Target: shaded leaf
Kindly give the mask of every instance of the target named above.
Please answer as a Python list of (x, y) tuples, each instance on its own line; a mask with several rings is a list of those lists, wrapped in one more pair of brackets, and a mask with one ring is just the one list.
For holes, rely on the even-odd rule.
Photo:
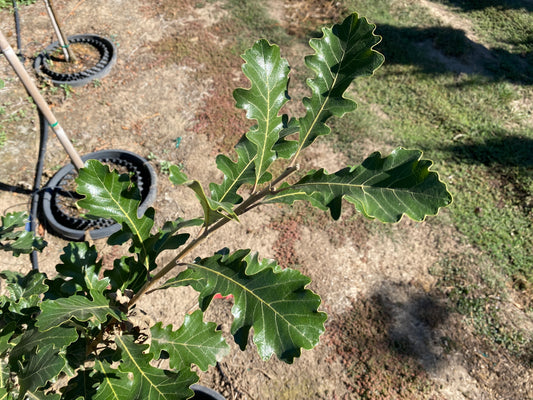
[(92, 376), (94, 372), (92, 369), (79, 369), (74, 377), (69, 380), (67, 385), (62, 395), (62, 400), (68, 400), (89, 399), (95, 399), (94, 395), (96, 394), (96, 387), (102, 382)]
[(0, 227), (0, 249), (6, 251), (12, 252), (15, 257), (19, 256), (21, 254), (28, 254), (35, 250), (41, 250), (47, 245), (41, 238), (35, 237), (33, 233), (24, 229), (28, 221), (28, 216), (23, 212), (16, 212), (14, 213), (8, 213), (7, 215), (0, 217), (1, 224)]
[(14, 364), (23, 356), (32, 353), (36, 347), (43, 348), (50, 345), (58, 351), (66, 347), (78, 339), (78, 333), (74, 327), (57, 327), (44, 332), (34, 329), (25, 332), (19, 339), (16, 346), (11, 351), (9, 357), (9, 363)]
[(62, 264), (56, 265), (56, 270), (61, 277), (72, 278), (65, 281), (61, 288), (64, 293), (74, 294), (79, 291), (88, 291), (86, 280), (89, 267), (91, 270), (90, 275), (97, 276), (101, 268), (101, 261), (98, 261), (98, 253), (95, 247), (90, 245), (86, 242), (71, 242), (63, 249), (63, 253), (60, 257)]
[(110, 306), (109, 300), (102, 295), (95, 295), (93, 300), (86, 297), (76, 295), (66, 298), (61, 298), (54, 300), (47, 300), (42, 302), (41, 307), (42, 312), (37, 318), (36, 326), (42, 331), (46, 331), (58, 326), (70, 320), (74, 319), (78, 321), (89, 321), (93, 324), (101, 324), (106, 322), (108, 315), (118, 320), (124, 319), (121, 314), (116, 308)]
[(404, 214), (417, 221), (421, 221), (428, 215), (435, 215), (440, 208), (449, 205), (452, 199), (444, 183), (440, 181), (437, 173), (429, 171), (432, 161), (420, 159), (422, 153), (417, 150), (407, 150), (399, 148), (393, 151), (389, 156), (382, 158), (379, 152), (374, 153), (360, 165), (343, 169), (333, 174), (327, 174), (323, 169), (311, 172), (295, 184), (282, 186), (277, 194), (266, 196), (264, 203), (282, 202), (291, 204), (296, 200), (310, 200), (314, 205), (324, 209), (329, 208), (334, 219), (338, 219), (341, 212), (341, 202), (343, 198), (354, 205), (356, 209), (369, 218), (376, 218), (383, 222), (398, 222)]
[(300, 356), (301, 348), (309, 349), (315, 346), (324, 330), (325, 314), (317, 310), (320, 303), (320, 297), (304, 287), (311, 281), (299, 272), (291, 269), (283, 270), (271, 261), (260, 261), (256, 255), (250, 255), (250, 250), (241, 250), (229, 255), (219, 254), (197, 261), (179, 275), (185, 281), (190, 278), (193, 288), (200, 292), (200, 306), (204, 311), (215, 294), (219, 293), (225, 296), (232, 294), (236, 300), (232, 312), (235, 318), (230, 331), (243, 350), (247, 345), (249, 329), (254, 328), (254, 341), (262, 358), (267, 360), (274, 352), (281, 360), (291, 363), (294, 357)]
[[(7, 352), (11, 350), (14, 346), (11, 339), (14, 335), (17, 329), (17, 325), (14, 321), (10, 322), (0, 330), (0, 360), (5, 356)], [(6, 323), (5, 319), (2, 324)], [(1, 375), (0, 378), (1, 380)]]
[(204, 323), (202, 319), (203, 314), (199, 309), (190, 315), (185, 315), (185, 319), (183, 324), (177, 331), (172, 331), (173, 328), (171, 324), (163, 328), (161, 321), (151, 328), (151, 344), (150, 351), (154, 354), (155, 358), (159, 358), (162, 350), (166, 352), (170, 355), (169, 364), (171, 368), (179, 370), (190, 368), (191, 364), (197, 365), (201, 370), (206, 371), (210, 365), (215, 365), (222, 357), (228, 353), (229, 347), (225, 342), (220, 331), (216, 331), (216, 324), (211, 322)]
[(104, 271), (104, 276), (110, 280), (111, 286), (111, 291), (114, 292), (118, 289), (122, 292), (129, 288), (135, 292), (141, 288), (147, 280), (148, 270), (133, 257), (122, 257), (122, 258), (114, 260), (114, 265), (113, 269)]
[(58, 355), (58, 351), (51, 343), (37, 350), (37, 353), (30, 356), (28, 364), (22, 369), (18, 376), (20, 388), (19, 398), (23, 398), (23, 396), (27, 391), (32, 392), (36, 389), (43, 386), (49, 381), (57, 377), (65, 365), (65, 361), (64, 358)]
[(344, 97), (346, 91), (354, 79), (358, 77), (371, 75), (384, 61), (383, 55), (371, 49), (382, 40), (373, 33), (375, 25), (369, 24), (365, 18), (359, 18), (357, 14), (353, 13), (344, 20), (342, 24), (335, 25), (331, 28), (323, 28), (323, 37), (310, 40), (310, 45), (316, 53), (305, 58), (305, 64), (317, 75), (312, 79), (308, 79), (307, 83), (312, 92), (312, 97), (302, 99), (306, 109), (306, 115), (299, 119), (300, 131), (296, 156), (319, 136), (329, 134), (330, 128), (324, 123), (332, 116), (340, 116), (356, 108), (355, 102)]
[[(250, 81), (251, 85), (249, 89), (238, 88), (233, 92), (236, 100), (236, 106), (245, 110), (247, 118), (256, 120), (258, 124), (245, 135), (256, 147), (254, 160), (256, 177), (254, 183), (258, 183), (276, 157), (276, 153), (272, 148), (279, 138), (280, 131), (283, 127), (282, 118), (279, 114), (281, 109), (288, 99), (286, 94), (288, 82), (289, 67), (287, 61), (281, 58), (279, 46), (271, 45), (264, 39), (256, 42), (253, 47), (246, 51), (242, 57), (245, 62), (242, 68), (245, 75)], [(265, 179), (270, 180), (272, 176), (268, 175)]]

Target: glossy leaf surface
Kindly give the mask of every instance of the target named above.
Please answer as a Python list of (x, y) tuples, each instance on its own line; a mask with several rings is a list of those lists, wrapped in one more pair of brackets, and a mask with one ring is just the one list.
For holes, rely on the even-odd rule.
[(300, 355), (301, 348), (310, 349), (318, 343), (319, 337), (324, 330), (326, 315), (317, 310), (321, 299), (305, 287), (311, 280), (297, 271), (289, 269), (282, 270), (273, 262), (262, 262), (248, 250), (240, 250), (230, 255), (217, 254), (211, 257), (199, 260), (179, 275), (178, 279), (194, 278), (192, 286), (200, 292), (199, 302), (202, 309), (206, 309), (213, 296), (218, 293), (224, 296), (233, 294), (235, 302), (232, 312), (235, 318), (231, 330), (237, 343), (244, 349), (247, 345), (249, 330), (254, 327), (254, 341), (262, 358), (267, 359), (276, 354), (280, 359), (290, 363)]
[(88, 215), (97, 217), (110, 218), (121, 224), (127, 224), (134, 235), (142, 241), (148, 237), (153, 224), (153, 219), (149, 217), (148, 211), (144, 216), (139, 218), (137, 214), (138, 207), (141, 199), (138, 189), (134, 187), (127, 174), (120, 175), (110, 172), (108, 167), (95, 160), (88, 160), (85, 165), (80, 171), (76, 181), (78, 185), (77, 192), (86, 196), (77, 203), (80, 207), (88, 210)]
[(447, 206), (451, 201), (451, 196), (447, 190), (445, 184), (440, 181), (437, 173), (429, 171), (431, 161), (420, 159), (422, 152), (415, 150), (405, 150), (400, 148), (392, 152), (389, 156), (382, 158), (379, 153), (374, 153), (360, 165), (343, 169), (333, 174), (327, 174), (323, 169), (311, 172), (295, 184), (282, 186), (277, 194), (270, 195), (265, 199), (265, 203), (282, 202), (291, 204), (297, 200), (308, 200), (314, 205), (323, 209), (329, 209), (334, 219), (338, 219), (341, 212), (341, 203), (343, 198), (354, 205), (356, 209), (369, 218), (376, 218), (383, 222), (398, 222), (404, 214), (415, 220), (420, 221), (428, 215), (435, 215), (441, 207)]
[(241, 57), (246, 61), (242, 68), (244, 73), (252, 85), (249, 89), (238, 88), (233, 92), (237, 107), (246, 110), (246, 116), (256, 121), (257, 125), (245, 135), (256, 147), (256, 155), (254, 159), (256, 179), (257, 183), (274, 160), (276, 155), (272, 148), (279, 138), (279, 134), (283, 126), (280, 111), (288, 99), (286, 92), (287, 91), (289, 67), (287, 61), (280, 56), (279, 46), (271, 45), (265, 40), (260, 40)]
[(305, 58), (305, 64), (317, 75), (312, 79), (308, 79), (307, 83), (312, 91), (312, 97), (302, 99), (306, 109), (306, 115), (299, 119), (300, 129), (297, 153), (312, 143), (318, 136), (328, 134), (331, 129), (324, 123), (333, 115), (339, 117), (356, 108), (355, 102), (345, 97), (345, 92), (356, 77), (371, 75), (384, 61), (383, 55), (372, 49), (382, 39), (373, 33), (375, 25), (369, 24), (365, 18), (360, 18), (354, 13), (344, 20), (342, 24), (323, 29), (323, 37), (310, 40), (310, 45), (317, 53)]
[(163, 328), (161, 321), (151, 328), (151, 336), (152, 338), (150, 350), (158, 359), (162, 350), (169, 354), (169, 364), (171, 368), (178, 370), (190, 368), (191, 364), (197, 365), (201, 370), (206, 371), (210, 365), (215, 365), (222, 357), (228, 353), (229, 348), (225, 342), (220, 331), (216, 331), (216, 324), (211, 322), (203, 322), (202, 318), (203, 314), (199, 309), (190, 315), (186, 315), (182, 326), (176, 331), (172, 331), (172, 325), (168, 325)]
[(213, 200), (237, 204), (243, 199), (237, 194), (237, 190), (245, 183), (258, 184), (270, 180), (271, 176), (267, 169), (276, 158), (274, 147), (280, 138), (280, 133), (283, 127), (283, 117), (279, 114), (281, 109), (288, 99), (287, 95), (288, 75), (289, 69), (287, 61), (280, 56), (279, 46), (271, 45), (265, 40), (259, 40), (242, 56), (245, 61), (243, 68), (244, 75), (250, 80), (251, 87), (247, 89), (239, 88), (234, 91), (237, 107), (246, 110), (248, 118), (254, 120), (258, 123), (243, 137), (235, 147), (238, 158), (235, 162), (225, 155), (217, 155), (217, 166), (224, 174), (224, 181), (220, 184), (211, 183), (210, 188)]
[(120, 392), (119, 399), (131, 400), (135, 399), (144, 400), (173, 400), (186, 399), (193, 396), (193, 392), (188, 387), (198, 380), (197, 375), (187, 369), (177, 372), (162, 370), (154, 367), (149, 364), (152, 359), (151, 353), (145, 354), (148, 346), (135, 343), (130, 336), (125, 335), (116, 337), (116, 342), (121, 352), (121, 363), (118, 368), (121, 374), (121, 380), (126, 379), (132, 381), (129, 390)]

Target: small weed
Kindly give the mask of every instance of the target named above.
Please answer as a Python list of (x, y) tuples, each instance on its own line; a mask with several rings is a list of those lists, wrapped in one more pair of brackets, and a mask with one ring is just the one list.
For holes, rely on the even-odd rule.
[[(170, 174), (170, 167), (175, 164), (169, 161), (160, 158), (152, 152), (150, 152), (150, 153), (147, 157), (148, 160), (156, 162), (159, 167), (161, 173), (168, 175)], [(180, 163), (176, 166), (181, 170), (183, 169), (183, 165), (184, 164)]]
[(115, 34), (111, 34), (110, 36), (109, 34), (109, 39), (114, 43), (117, 48), (120, 47), (120, 43), (118, 41), (118, 36)]
[(3, 148), (6, 142), (6, 133), (2, 126), (0, 124), (0, 148)]
[(65, 96), (66, 100), (67, 99), (71, 97), (73, 93), (75, 93), (72, 87), (68, 84), (62, 84), (59, 86), (63, 89)]
[(93, 87), (96, 88), (101, 87), (102, 84), (100, 80), (99, 79), (95, 79), (91, 82), (93, 83)]

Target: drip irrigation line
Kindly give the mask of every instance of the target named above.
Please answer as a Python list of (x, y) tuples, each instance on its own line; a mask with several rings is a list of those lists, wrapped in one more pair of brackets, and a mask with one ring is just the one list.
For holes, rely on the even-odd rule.
[(18, 5), (16, 0), (12, 0), (12, 2), (14, 10), (15, 28), (16, 34), (16, 40), (18, 53), (17, 55), (22, 62), (24, 62), (25, 58), (22, 53), (21, 36), (20, 21)]
[[(49, 126), (42, 112), (38, 109), (40, 130), (40, 140), (37, 164), (36, 165), (35, 175), (33, 188), (33, 192), (31, 197), (30, 216), (30, 230), (35, 236), (37, 225), (40, 196), (42, 173), (43, 175), (44, 161), (48, 138), (48, 132)], [(38, 260), (38, 252), (35, 250), (30, 253), (30, 258), (32, 265), (32, 269), (37, 270), (39, 269)]]

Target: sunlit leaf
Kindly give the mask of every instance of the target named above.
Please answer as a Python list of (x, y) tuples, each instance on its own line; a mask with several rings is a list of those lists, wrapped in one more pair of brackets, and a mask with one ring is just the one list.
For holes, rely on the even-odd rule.
[(131, 388), (126, 392), (120, 391), (117, 398), (127, 400), (135, 399), (144, 400), (172, 400), (187, 399), (193, 396), (193, 391), (188, 387), (198, 381), (198, 376), (188, 369), (182, 370), (178, 372), (163, 370), (153, 367), (150, 363), (152, 357), (150, 353), (146, 354), (148, 345), (142, 345), (135, 343), (130, 336), (124, 335), (122, 336), (116, 336), (116, 342), (121, 352), (122, 357), (121, 362), (118, 368), (121, 380), (127, 379), (131, 381)]
[(171, 324), (163, 328), (161, 321), (151, 328), (151, 345), (150, 350), (157, 359), (163, 350), (169, 354), (170, 367), (179, 370), (190, 368), (191, 364), (197, 365), (201, 370), (206, 371), (210, 365), (214, 365), (228, 352), (229, 348), (225, 342), (220, 331), (216, 331), (216, 324), (211, 322), (204, 323), (202, 319), (203, 314), (199, 309), (190, 315), (186, 315), (183, 325), (174, 332)]
[[(244, 73), (252, 85), (249, 89), (239, 88), (233, 92), (237, 107), (246, 110), (246, 116), (250, 119), (256, 120), (257, 124), (245, 135), (256, 147), (256, 155), (254, 159), (256, 178), (256, 184), (260, 180), (276, 157), (276, 153), (272, 148), (279, 138), (280, 131), (283, 127), (280, 111), (288, 99), (286, 92), (287, 91), (289, 67), (287, 61), (280, 56), (280, 50), (278, 46), (269, 44), (267, 40), (260, 40), (241, 57), (246, 61), (242, 68)], [(267, 179), (272, 178), (269, 174)]]
[(262, 358), (267, 359), (275, 353), (280, 359), (290, 363), (299, 356), (302, 348), (309, 349), (316, 345), (324, 329), (325, 314), (317, 311), (321, 298), (305, 287), (311, 280), (295, 270), (287, 269), (283, 270), (273, 262), (260, 261), (256, 255), (250, 255), (250, 250), (240, 250), (230, 255), (219, 254), (197, 261), (178, 276), (185, 281), (191, 279), (191, 286), (200, 292), (200, 307), (205, 310), (215, 294), (219, 293), (225, 296), (230, 294), (234, 295), (235, 303), (232, 312), (235, 318), (231, 330), (237, 343), (243, 348), (247, 346), (249, 330), (254, 327), (254, 341)]
[(440, 181), (437, 173), (429, 171), (432, 161), (420, 159), (422, 152), (415, 150), (407, 150), (399, 148), (386, 157), (381, 157), (380, 153), (374, 153), (360, 165), (343, 169), (333, 174), (327, 174), (323, 169), (311, 172), (295, 184), (282, 186), (277, 193), (266, 197), (265, 203), (283, 202), (291, 204), (296, 200), (309, 200), (314, 205), (331, 211), (332, 216), (336, 219), (340, 216), (342, 198), (353, 204), (355, 208), (369, 218), (376, 218), (383, 222), (398, 222), (404, 214), (417, 221), (423, 220), (427, 215), (435, 215), (441, 207), (447, 206), (452, 200), (445, 184)]
[(26, 395), (25, 400), (60, 400), (61, 396), (60, 394), (54, 393), (46, 393), (42, 390), (38, 390), (31, 392), (27, 392)]
[(88, 210), (88, 215), (100, 218), (110, 218), (121, 224), (127, 224), (135, 236), (141, 242), (149, 236), (153, 223), (153, 212), (146, 212), (144, 216), (138, 217), (138, 209), (141, 199), (139, 191), (132, 183), (127, 174), (118, 175), (115, 171), (110, 172), (108, 167), (95, 160), (88, 160), (84, 168), (80, 169), (78, 178), (76, 180), (78, 186), (76, 191), (86, 197), (78, 201), (79, 207)]
[(108, 299), (100, 294), (95, 296), (92, 300), (87, 297), (76, 295), (65, 298), (61, 298), (54, 300), (46, 300), (42, 302), (41, 307), (42, 312), (37, 318), (36, 326), (42, 331), (46, 331), (73, 319), (79, 321), (89, 321), (93, 324), (101, 324), (105, 322), (109, 316), (119, 320), (123, 318), (122, 314), (116, 308), (111, 306)]
[(233, 204), (237, 204), (241, 202), (242, 198), (237, 192), (240, 187), (246, 183), (254, 183), (256, 178), (254, 160), (256, 153), (256, 146), (245, 137), (244, 135), (234, 148), (237, 154), (237, 160), (233, 161), (225, 155), (219, 154), (216, 159), (217, 168), (225, 174), (221, 184), (211, 183), (209, 186), (213, 200), (221, 202), (228, 202)]
[(224, 218), (233, 219), (238, 221), (238, 217), (233, 210), (233, 203), (217, 201), (211, 198), (207, 197), (201, 185), (198, 181), (189, 181), (187, 184), (195, 193), (200, 202), (204, 212), (204, 225), (208, 226), (219, 219)]
[(310, 40), (310, 45), (316, 53), (305, 58), (305, 64), (317, 75), (312, 79), (308, 79), (307, 83), (312, 92), (312, 97), (302, 99), (306, 109), (306, 115), (299, 119), (300, 131), (296, 157), (302, 149), (310, 145), (318, 136), (329, 134), (330, 128), (324, 123), (332, 116), (340, 116), (356, 108), (356, 103), (349, 99), (345, 98), (345, 92), (356, 77), (371, 75), (385, 61), (383, 56), (372, 48), (380, 42), (381, 38), (373, 33), (375, 25), (369, 24), (365, 18), (360, 18), (354, 13), (345, 19), (342, 24), (335, 25), (331, 28), (323, 28), (323, 37)]

